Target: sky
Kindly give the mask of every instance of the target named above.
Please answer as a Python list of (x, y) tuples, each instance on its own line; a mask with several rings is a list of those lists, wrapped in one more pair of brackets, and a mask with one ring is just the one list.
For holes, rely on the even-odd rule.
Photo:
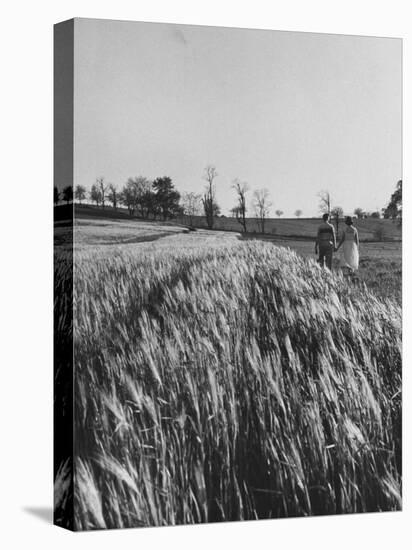
[(143, 175), (150, 179), (166, 175), (171, 177), (178, 190), (202, 193), (205, 183), (202, 178), (206, 164), (214, 164), (219, 174), (215, 181), (218, 202), (224, 214), (237, 203), (232, 184), (235, 177), (250, 184), (249, 203), (254, 189), (268, 188), (273, 206), (270, 214), (280, 208), (289, 217), (299, 208), (308, 217), (319, 215), (319, 190), (330, 191), (333, 206), (341, 206), (348, 215), (358, 206), (370, 212), (385, 206), (401, 175), (401, 40), (352, 36), (84, 19), (75, 19), (74, 123), (74, 185), (80, 184), (89, 189), (98, 176), (122, 188), (128, 177)]

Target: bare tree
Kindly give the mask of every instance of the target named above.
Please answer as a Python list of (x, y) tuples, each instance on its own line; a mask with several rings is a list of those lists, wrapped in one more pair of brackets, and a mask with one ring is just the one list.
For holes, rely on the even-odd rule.
[(214, 181), (218, 174), (214, 165), (209, 165), (205, 167), (205, 172), (203, 178), (206, 182), (206, 188), (202, 200), (204, 210), (207, 224), (209, 229), (213, 228), (214, 221), (214, 217), (218, 214), (219, 208), (216, 202), (215, 195)]
[(182, 194), (182, 203), (184, 215), (188, 216), (189, 220), (189, 225), (193, 228), (193, 218), (199, 215), (201, 211), (202, 199), (202, 195), (192, 192), (186, 192)]
[(101, 192), (97, 184), (93, 184), (90, 191), (90, 197), (91, 201), (96, 203), (97, 206), (99, 206), (101, 202)]
[(119, 194), (115, 185), (111, 183), (110, 183), (108, 187), (108, 194), (107, 196), (108, 200), (112, 205), (115, 210), (116, 210), (119, 199)]
[(271, 204), (269, 192), (266, 188), (258, 190), (255, 190), (253, 194), (253, 199), (252, 203), (255, 213), (256, 217), (258, 218), (259, 222), (258, 222), (261, 233), (265, 233), (265, 222), (270, 210)]
[(295, 212), (295, 216), (298, 218), (300, 218), (302, 214), (302, 210), (298, 209)]
[(242, 182), (238, 179), (234, 179), (232, 187), (236, 191), (237, 195), (238, 202), (237, 209), (237, 214), (236, 218), (243, 228), (243, 232), (247, 232), (246, 215), (246, 209), (247, 211), (246, 202), (246, 194), (249, 190), (249, 186), (247, 182)]
[(129, 178), (127, 182), (123, 187), (119, 195), (119, 202), (125, 206), (128, 210), (130, 216), (134, 216), (136, 205), (135, 189)]
[[(152, 191), (152, 182), (143, 176), (137, 176), (137, 177), (129, 179), (132, 183), (135, 189), (136, 204), (136, 208), (139, 208), (141, 217), (145, 218), (148, 217), (148, 212), (146, 206), (146, 195)], [(157, 178), (158, 180), (161, 178)]]
[(105, 206), (105, 199), (106, 193), (108, 189), (108, 186), (106, 185), (103, 177), (101, 177), (96, 179), (96, 184), (100, 192), (101, 196), (101, 202), (100, 200), (103, 209)]
[(85, 187), (81, 185), (77, 185), (75, 189), (75, 199), (79, 201), (81, 205), (82, 201), (86, 198), (86, 189)]
[(331, 197), (329, 191), (325, 190), (323, 190), (318, 193), (319, 201), (319, 209), (321, 213), (326, 213), (330, 215), (331, 213)]
[(358, 207), (359, 208), (355, 208), (354, 213), (358, 219), (359, 219), (363, 218), (364, 214), (364, 212), (362, 208)]
[(331, 212), (331, 215), (335, 222), (336, 228), (336, 235), (338, 235), (339, 231), (339, 221), (343, 216), (343, 214), (344, 212), (342, 207), (337, 206), (333, 208)]
[(276, 215), (280, 218), (283, 214), (284, 213), (283, 211), (278, 209), (278, 210), (275, 211)]

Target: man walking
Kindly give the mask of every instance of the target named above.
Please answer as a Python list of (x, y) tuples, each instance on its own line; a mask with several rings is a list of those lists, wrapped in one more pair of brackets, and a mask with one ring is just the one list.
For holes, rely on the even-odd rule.
[(332, 267), (332, 259), (333, 253), (336, 249), (336, 239), (334, 227), (330, 222), (330, 215), (326, 213), (322, 216), (323, 221), (318, 229), (315, 247), (315, 254), (319, 253), (319, 263), (323, 268), (325, 264), (331, 271)]

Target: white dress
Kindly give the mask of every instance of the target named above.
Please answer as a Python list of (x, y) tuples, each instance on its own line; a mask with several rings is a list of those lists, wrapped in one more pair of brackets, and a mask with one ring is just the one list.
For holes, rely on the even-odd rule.
[(356, 243), (357, 230), (352, 226), (347, 226), (344, 231), (344, 239), (342, 247), (341, 265), (349, 268), (353, 270), (357, 270), (359, 266), (359, 253), (358, 246)]

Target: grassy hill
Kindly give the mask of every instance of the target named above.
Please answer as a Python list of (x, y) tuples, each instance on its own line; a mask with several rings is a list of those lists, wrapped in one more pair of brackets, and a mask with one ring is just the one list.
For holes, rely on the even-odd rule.
[[(76, 231), (82, 232), (75, 250), (75, 361), (76, 455), (75, 500), (76, 527), (86, 529), (157, 525), (401, 509), (401, 310), (396, 301), (381, 299), (366, 287), (353, 285), (341, 276), (321, 269), (314, 261), (270, 242), (241, 239), (238, 233), (218, 231), (175, 232), (184, 230), (173, 225), (166, 236), (166, 225), (136, 221), (84, 217), (76, 221)], [(57, 494), (57, 514), (65, 496)], [(62, 316), (69, 303), (64, 302), (57, 309)], [(148, 242), (144, 237), (161, 233), (158, 239)], [(58, 474), (64, 479), (64, 466)]]
[(75, 511), (77, 528), (85, 529), (190, 523), (399, 509), (401, 505), (400, 436), (401, 317), (398, 305), (382, 302), (365, 289), (360, 290), (291, 251), (265, 242), (248, 242), (227, 238), (225, 246), (203, 244), (201, 233), (187, 234), (191, 247), (185, 247), (180, 236), (169, 236), (153, 243), (83, 249), (78, 254), (75, 273), (76, 449)]

